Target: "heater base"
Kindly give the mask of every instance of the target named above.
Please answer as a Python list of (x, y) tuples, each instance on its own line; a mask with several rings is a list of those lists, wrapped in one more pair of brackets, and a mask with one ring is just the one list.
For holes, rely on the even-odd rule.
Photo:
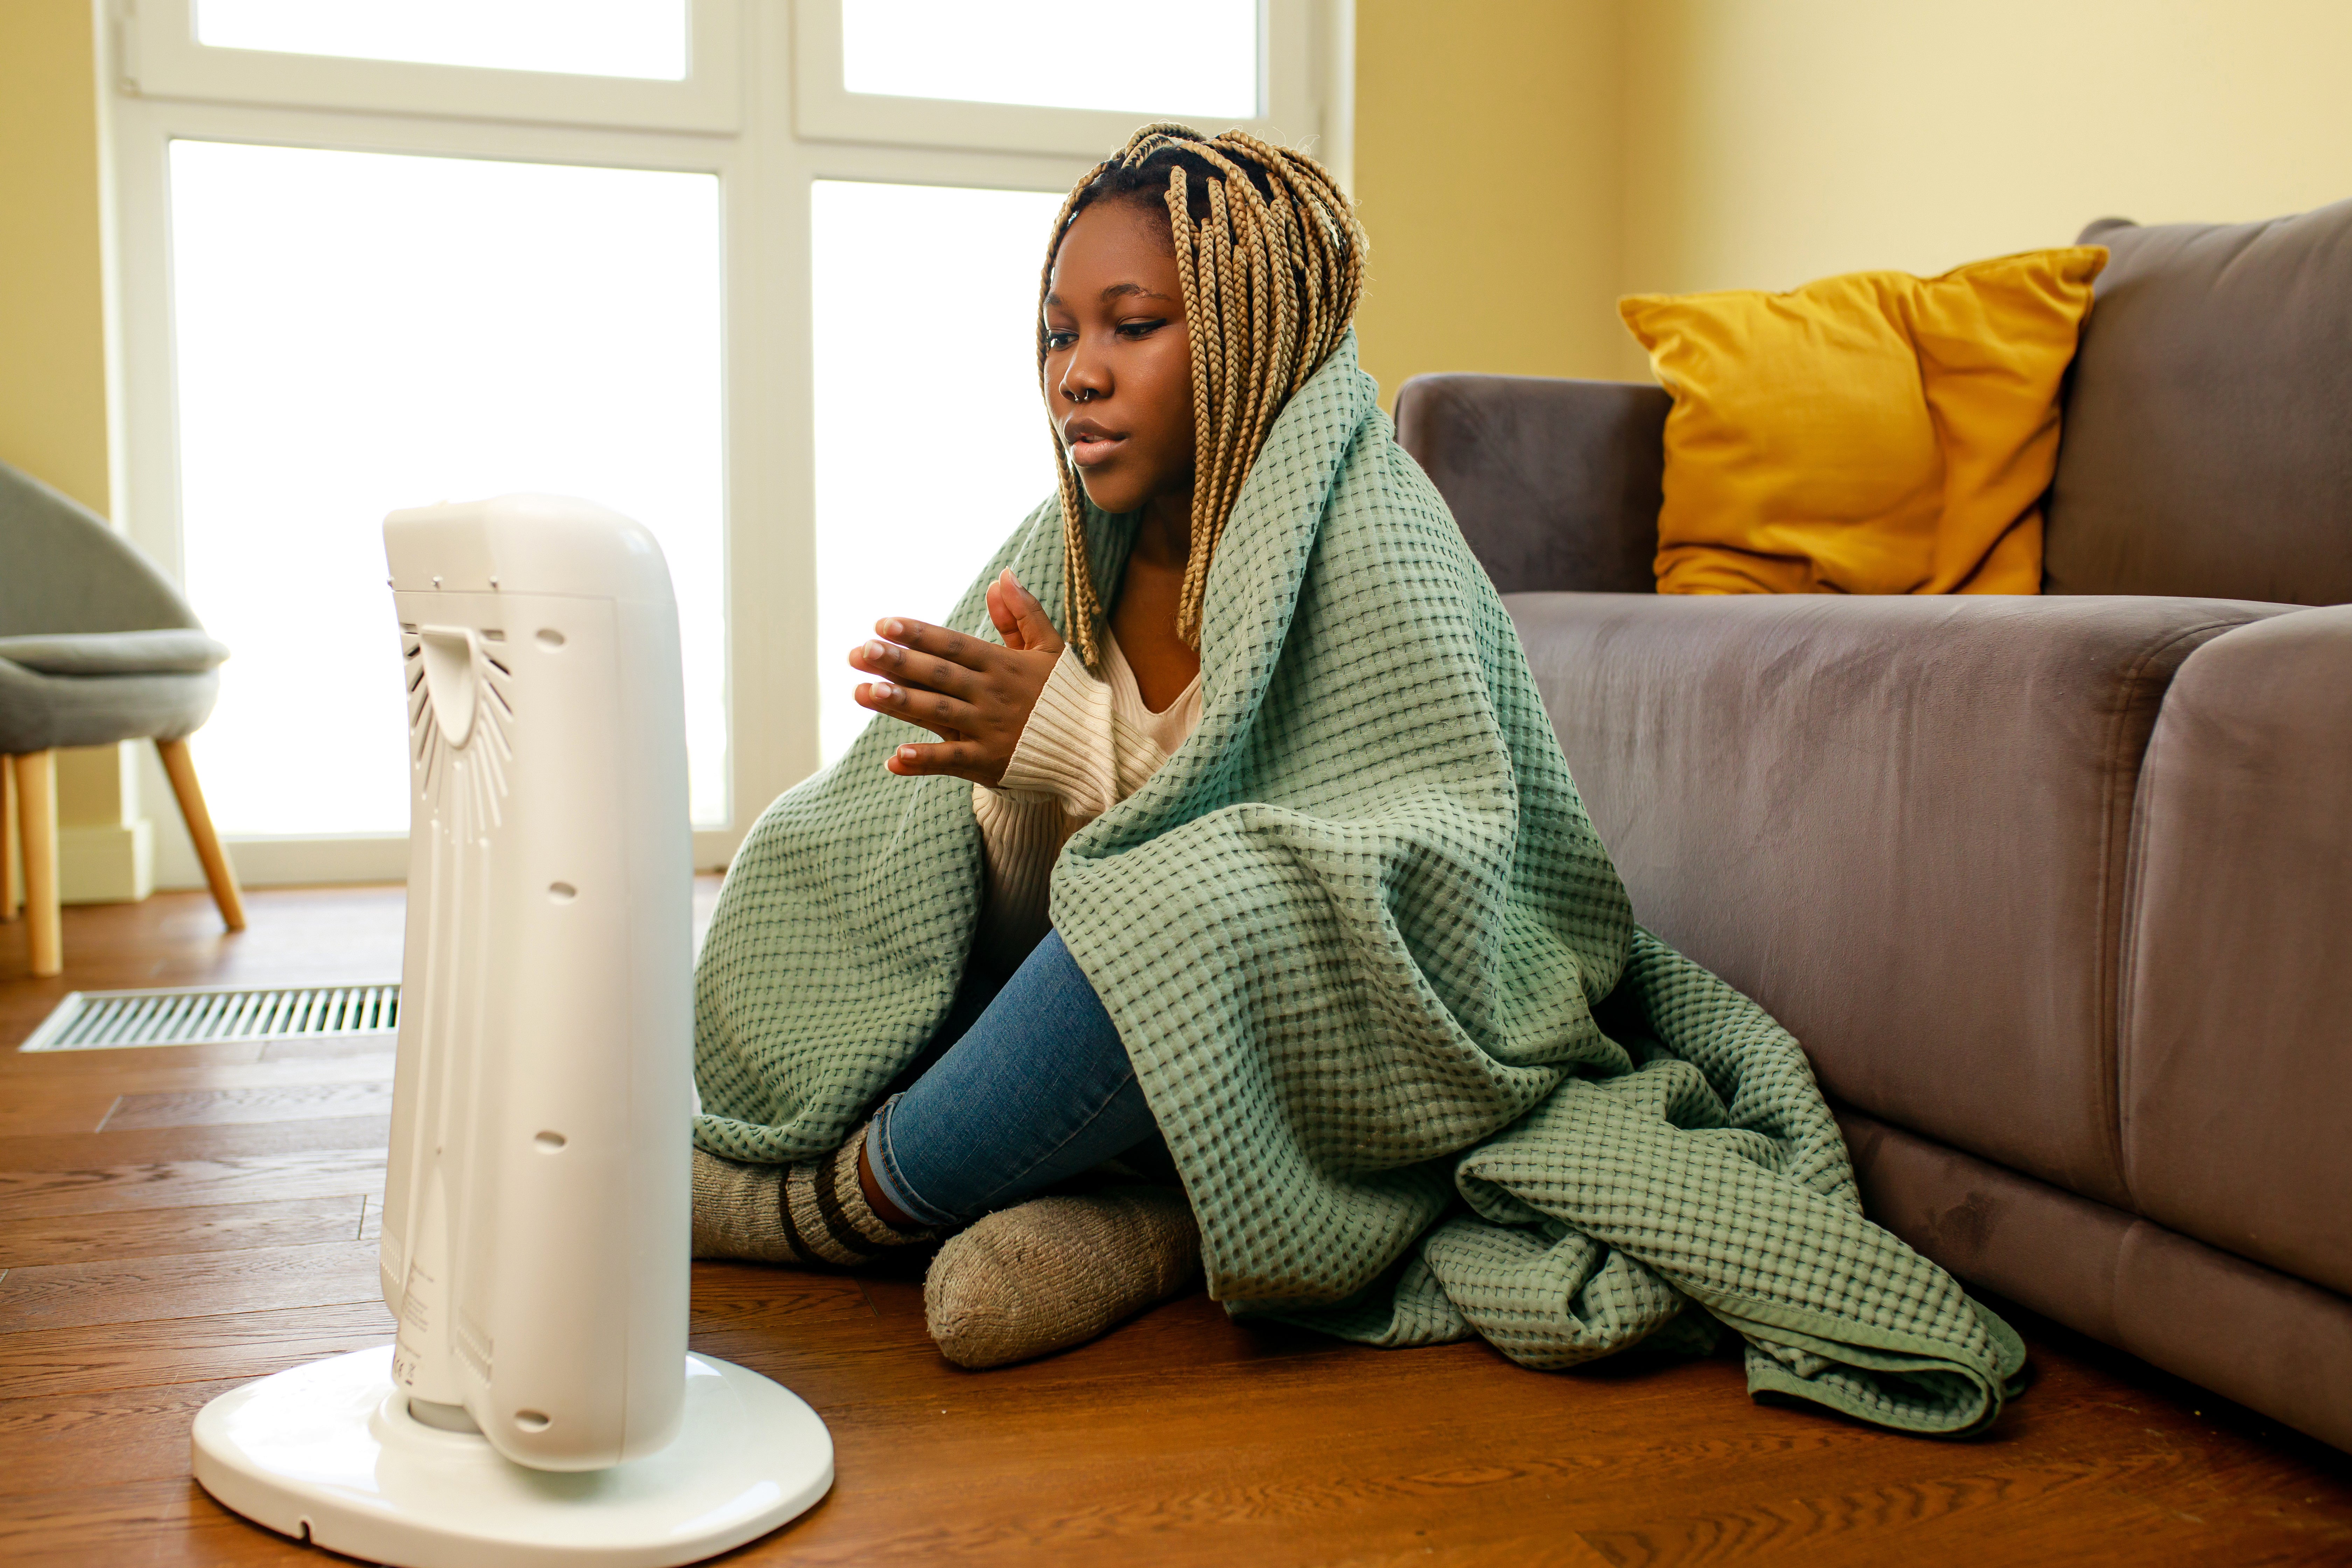
[(686, 1407), (680, 1434), (662, 1451), (600, 1471), (561, 1473), (528, 1469), (503, 1458), (479, 1435), (439, 1430), (415, 1420), (392, 1380), (390, 1345), (322, 1360), (262, 1379), (212, 1400), (194, 1427), (194, 1477), (222, 1505), (269, 1529), (352, 1557), (407, 1568), (662, 1568), (701, 1561), (761, 1536), (806, 1510), (828, 1491), (834, 1474), (832, 1441), (823, 1422), (804, 1402), (768, 1378), (720, 1360), (686, 1356)]

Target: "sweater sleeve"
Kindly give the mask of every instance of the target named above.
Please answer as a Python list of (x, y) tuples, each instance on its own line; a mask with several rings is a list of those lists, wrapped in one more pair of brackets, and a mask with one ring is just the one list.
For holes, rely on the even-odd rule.
[(1113, 686), (1088, 671), (1074, 649), (1066, 647), (1040, 694), (998, 789), (1056, 797), (1077, 826), (1089, 822), (1134, 792), (1167, 761), (1167, 755), (1139, 724), (1141, 713), (1128, 713)]
[(1004, 970), (1018, 963), (1049, 928), (1050, 869), (1069, 836), (1136, 790), (1167, 760), (1160, 746), (1121, 712), (1111, 685), (1092, 676), (1073, 650), (1066, 649), (1042, 689), (1005, 773), (995, 788), (974, 784), (972, 808), (982, 835), (988, 895), (978, 941), (982, 954)]
[(1074, 827), (1055, 797), (1045, 795), (1012, 793), (975, 784), (972, 791), (973, 813), (982, 833), (985, 879), (985, 902), (975, 942), (977, 953), (998, 974), (1009, 973), (1045, 933), (1049, 924), (1049, 879), (1053, 863)]

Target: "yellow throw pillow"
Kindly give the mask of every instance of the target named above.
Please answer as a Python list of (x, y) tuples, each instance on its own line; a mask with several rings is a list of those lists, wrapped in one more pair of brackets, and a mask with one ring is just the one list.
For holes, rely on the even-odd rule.
[(1981, 261), (1927, 280), (1898, 272), (1851, 273), (1778, 294), (1749, 290), (1622, 299), (1619, 310), (1675, 401), (1666, 422), (1663, 509), (1655, 567), (1660, 593), (2039, 593), (2042, 570), (2042, 498), (2054, 472), (2059, 435), (2058, 395), (2107, 250), (2085, 245)]

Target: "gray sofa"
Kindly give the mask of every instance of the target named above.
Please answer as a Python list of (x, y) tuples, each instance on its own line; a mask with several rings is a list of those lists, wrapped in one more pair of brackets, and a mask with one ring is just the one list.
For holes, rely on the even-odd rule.
[(2352, 1449), (2352, 202), (2264, 225), (2139, 226), (2109, 220), (2084, 236), (2113, 248), (2069, 383), (2058, 471), (2047, 505), (2045, 595), (2036, 597), (1657, 596), (1651, 589), (1667, 396), (1654, 386), (1472, 375), (1421, 376), (1400, 389), (1397, 425), (1507, 597), (1575, 777), (1645, 924), (1765, 1004), (1805, 1045), (1843, 1124), (1872, 1214), (1959, 1276), (2336, 1445)]

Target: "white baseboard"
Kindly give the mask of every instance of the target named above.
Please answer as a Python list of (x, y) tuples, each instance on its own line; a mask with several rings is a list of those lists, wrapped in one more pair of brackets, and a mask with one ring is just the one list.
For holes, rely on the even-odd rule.
[[(407, 875), (407, 836), (395, 835), (248, 837), (226, 837), (223, 843), (241, 885), (247, 887), (404, 881)], [(202, 889), (207, 886), (200, 865), (183, 831), (160, 836), (155, 857), (155, 887), (170, 889)]]

